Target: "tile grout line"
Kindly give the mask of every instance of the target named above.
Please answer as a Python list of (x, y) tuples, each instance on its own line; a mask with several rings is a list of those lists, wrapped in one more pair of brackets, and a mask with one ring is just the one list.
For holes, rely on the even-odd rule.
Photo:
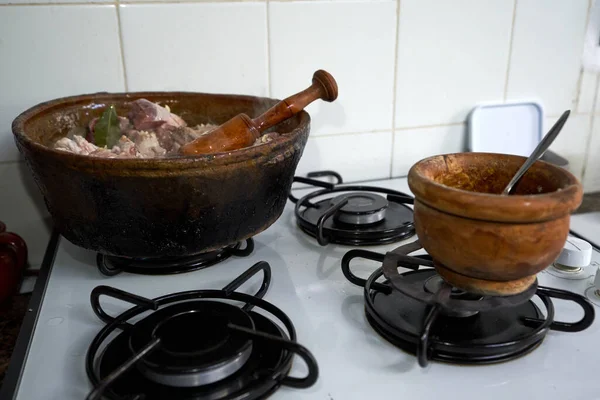
[[(589, 156), (590, 147), (593, 134), (593, 129), (596, 116), (596, 107), (598, 99), (598, 91), (600, 88), (600, 73), (596, 72), (595, 74), (595, 91), (591, 109), (590, 114), (590, 127), (589, 134), (586, 147), (586, 152), (584, 155), (584, 160), (582, 172), (582, 183), (585, 176), (586, 169)], [(588, 0), (588, 11), (586, 27), (586, 33), (591, 19), (591, 13), (594, 0)]]
[(464, 125), (468, 122), (466, 120), (464, 121), (455, 122), (436, 124), (425, 125), (421, 125), (402, 127), (396, 127), (395, 130), (409, 130), (420, 129), (433, 128), (440, 127), (455, 126)]
[[(390, 132), (390, 129), (376, 129), (374, 130), (362, 131), (344, 132), (334, 133), (316, 134), (309, 137), (309, 139), (321, 137), (325, 137), (346, 136), (352, 135), (373, 134)], [(459, 126), (463, 126), (467, 123), (464, 121), (462, 122), (450, 123), (446, 124), (430, 125), (417, 126), (407, 127), (395, 128), (395, 131), (416, 130), (433, 128), (444, 127)]]
[[(590, 115), (590, 125), (587, 138), (583, 162), (583, 166), (581, 174), (581, 181), (584, 182), (585, 176), (587, 169), (587, 165), (589, 160), (589, 156), (591, 151), (590, 147), (593, 134), (594, 134), (594, 124), (596, 117), (594, 111)], [(594, 100), (592, 106), (592, 111), (596, 110), (596, 106), (598, 101), (598, 91), (600, 88), (600, 84), (599, 73), (596, 73), (596, 80)]]
[[(397, 131), (426, 129), (440, 127), (444, 127), (459, 126), (464, 125), (468, 122), (466, 121), (461, 121), (435, 124), (419, 125), (397, 127), (393, 129)], [(334, 136), (339, 135), (362, 134), (375, 133), (390, 132), (390, 129), (375, 129), (371, 130), (351, 131), (344, 132), (323, 134), (318, 136)], [(582, 116), (593, 114), (600, 116), (600, 111), (596, 113), (588, 112), (572, 112), (571, 115)], [(558, 118), (563, 114), (549, 114), (544, 116), (544, 118)]]
[[(280, 2), (284, 3), (288, 2), (292, 2), (304, 4), (317, 3), (330, 3), (336, 0), (272, 0), (270, 1), (276, 2)], [(359, 3), (363, 2), (372, 3), (387, 3), (391, 1), (389, 0), (344, 0), (344, 3)], [(251, 0), (246, 0), (249, 1), (253, 1)], [(228, 0), (224, 0), (222, 1), (226, 1)]]
[[(595, 114), (592, 112), (578, 112), (575, 110), (571, 110), (571, 116), (583, 116), (591, 114)], [(559, 114), (552, 114), (544, 115), (544, 118), (553, 118), (557, 119), (563, 114), (561, 113)]]
[(346, 132), (334, 133), (318, 134), (314, 134), (312, 132), (310, 136), (309, 134), (309, 140), (317, 138), (329, 137), (346, 136), (361, 135), (365, 135), (383, 133), (390, 132), (390, 130), (374, 130), (370, 131), (366, 131)]
[(394, 44), (395, 44), (394, 51), (393, 70), (392, 101), (392, 111), (391, 148), (390, 150), (391, 154), (389, 172), (390, 179), (393, 175), (394, 159), (395, 136), (396, 130), (396, 118), (397, 86), (398, 64), (399, 31), (400, 17), (400, 4), (401, 0), (397, 0), (396, 3), (397, 10), (396, 11), (395, 37)]
[(505, 78), (505, 83), (503, 99), (505, 103), (507, 101), (508, 89), (510, 73), (510, 66), (512, 57), (513, 45), (515, 25), (517, 8), (517, 1), (519, 0), (514, 0), (513, 5), (513, 11), (511, 25), (511, 29), (509, 43), (509, 49), (507, 63)]
[(251, 2), (260, 3), (267, 1), (265, 0), (155, 0), (142, 0), (138, 1), (134, 0), (122, 0), (121, 3), (124, 4), (136, 4), (149, 5), (158, 4), (162, 5), (183, 4), (207, 4), (240, 3), (247, 3)]
[(584, 72), (584, 68), (581, 65), (580, 70), (578, 77), (578, 80), (576, 86), (576, 93), (573, 104), (573, 108), (572, 113), (573, 111), (577, 112), (579, 109), (579, 104), (581, 99), (581, 95)]
[[(139, 1), (131, 0), (122, 0), (120, 4), (138, 4), (142, 5), (153, 4), (161, 4), (165, 5), (178, 4), (191, 4), (214, 3), (235, 3), (258, 2), (267, 1), (265, 0), (170, 0), (159, 0), (155, 1), (149, 0), (143, 0)], [(4, 3), (0, 4), (0, 7), (38, 6), (72, 6), (101, 5), (110, 5), (115, 4), (115, 1), (109, 0), (103, 1), (99, 0), (93, 1), (75, 1), (71, 2), (65, 1), (52, 2), (48, 1), (16, 3)]]
[(0, 161), (0, 166), (8, 166), (21, 164), (25, 164), (25, 161), (23, 160), (2, 160), (4, 161)]
[(272, 87), (271, 64), (271, 43), (270, 36), (271, 38), (270, 25), (270, 0), (266, 0), (266, 32), (267, 36), (266, 40), (267, 52), (267, 91), (268, 97), (272, 98)]
[(116, 0), (116, 12), (118, 27), (119, 40), (119, 44), (121, 59), (121, 63), (124, 82), (125, 92), (129, 92), (128, 76), (126, 67), (125, 56), (122, 25), (120, 13), (120, 0)]
[(98, 1), (84, 2), (78, 1), (80, 2), (51, 2), (29, 3), (14, 3), (0, 4), (0, 7), (18, 7), (23, 6), (27, 7), (32, 6), (88, 6), (86, 5), (94, 6), (103, 5), (108, 6), (116, 4), (114, 1)]
[[(581, 98), (583, 80), (584, 72), (585, 74), (583, 62), (580, 67), (580, 71), (576, 88), (577, 91), (575, 99), (575, 111), (577, 112), (579, 109)], [(590, 23), (591, 15), (591, 11), (592, 1), (588, 0), (588, 7), (587, 11), (585, 29), (584, 34), (584, 38), (587, 31), (588, 27)]]

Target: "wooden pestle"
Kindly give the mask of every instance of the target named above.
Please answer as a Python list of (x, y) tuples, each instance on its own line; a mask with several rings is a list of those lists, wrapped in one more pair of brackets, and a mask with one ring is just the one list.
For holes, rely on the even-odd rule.
[(334, 101), (338, 95), (338, 90), (336, 81), (329, 73), (323, 70), (319, 70), (314, 73), (311, 86), (304, 90), (281, 101), (259, 116), (253, 119), (245, 114), (240, 114), (214, 129), (180, 148), (180, 153), (184, 155), (197, 155), (229, 151), (247, 147), (253, 144), (260, 135), (267, 129), (291, 117), (301, 111), (309, 104), (318, 99), (322, 99), (329, 102)]

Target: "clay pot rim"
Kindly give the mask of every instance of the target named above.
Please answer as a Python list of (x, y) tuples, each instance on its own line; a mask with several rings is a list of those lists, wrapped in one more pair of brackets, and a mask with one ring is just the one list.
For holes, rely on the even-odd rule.
[(197, 156), (179, 156), (175, 157), (142, 159), (132, 158), (110, 158), (92, 157), (55, 150), (36, 142), (26, 134), (25, 127), (29, 120), (41, 114), (66, 107), (71, 107), (95, 101), (102, 101), (117, 98), (125, 100), (147, 97), (162, 97), (175, 99), (184, 97), (207, 96), (217, 98), (229, 99), (233, 101), (265, 102), (269, 104), (274, 104), (279, 100), (271, 98), (233, 94), (220, 94), (200, 92), (170, 91), (143, 91), (139, 92), (101, 92), (62, 97), (40, 103), (24, 111), (16, 117), (12, 124), (12, 131), (16, 140), (29, 149), (46, 156), (60, 159), (81, 167), (100, 167), (106, 170), (169, 170), (173, 171), (206, 167), (224, 166), (246, 162), (253, 159), (260, 159), (271, 155), (276, 156), (287, 147), (293, 146), (297, 139), (310, 124), (310, 115), (305, 111), (298, 113), (299, 125), (291, 131), (284, 133), (270, 142), (229, 152)]
[(515, 223), (530, 223), (556, 219), (577, 209), (581, 203), (583, 195), (583, 188), (578, 179), (569, 171), (544, 161), (538, 160), (536, 164), (540, 164), (546, 169), (550, 169), (553, 174), (561, 175), (569, 182), (561, 190), (546, 193), (530, 195), (515, 195), (505, 196), (494, 194), (467, 191), (438, 183), (429, 178), (421, 172), (424, 165), (434, 159), (447, 156), (474, 157), (478, 155), (486, 155), (518, 159), (524, 162), (527, 157), (498, 153), (464, 152), (432, 156), (419, 161), (412, 166), (408, 174), (408, 183), (417, 200), (440, 211), (471, 219), (499, 222)]

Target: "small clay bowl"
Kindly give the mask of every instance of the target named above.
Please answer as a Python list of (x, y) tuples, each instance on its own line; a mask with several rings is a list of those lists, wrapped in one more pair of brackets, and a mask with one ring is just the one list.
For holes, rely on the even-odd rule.
[(414, 215), (416, 229), (420, 242), (436, 262), (436, 270), (449, 283), (458, 288), (474, 293), (505, 296), (519, 293), (530, 287), (535, 281), (536, 274), (552, 263), (561, 252), (569, 232), (570, 214), (581, 205), (583, 191), (581, 183), (567, 170), (542, 161), (536, 162), (524, 176), (509, 197), (500, 195), (507, 183), (525, 161), (524, 157), (502, 154), (480, 153), (459, 153), (430, 157), (416, 163), (409, 172), (408, 183), (415, 196)]

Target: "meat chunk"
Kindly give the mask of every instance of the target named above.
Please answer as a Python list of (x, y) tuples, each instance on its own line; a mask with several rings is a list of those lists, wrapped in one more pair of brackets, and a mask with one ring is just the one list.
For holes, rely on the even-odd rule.
[(254, 145), (258, 145), (268, 143), (273, 140), (280, 136), (279, 135), (279, 134), (275, 132), (273, 133), (268, 133), (258, 137), (255, 142)]
[(72, 139), (68, 137), (61, 138), (56, 142), (54, 147), (55, 149), (81, 155), (88, 155), (93, 157), (114, 158), (138, 158), (142, 157), (138, 151), (134, 142), (132, 142), (129, 138), (122, 136), (117, 146), (115, 146), (111, 149), (103, 148), (98, 147), (91, 143), (81, 136), (75, 135)]
[(93, 157), (108, 158), (116, 158), (120, 155), (116, 153), (109, 149), (103, 148), (97, 148), (99, 149), (95, 151), (89, 154), (89, 155)]
[[(181, 146), (195, 139), (214, 128), (214, 125), (199, 125), (193, 128), (185, 126), (179, 127), (173, 127), (166, 124), (154, 129), (154, 132), (159, 145), (164, 149), (167, 155), (171, 155), (176, 154)], [(127, 135), (127, 136), (134, 138), (139, 132), (131, 130)]]
[(87, 133), (87, 129), (84, 127), (80, 126), (76, 126), (76, 127), (71, 128), (68, 132), (66, 137), (70, 139), (74, 139), (74, 137), (78, 135), (82, 137), (86, 137)]
[(150, 158), (159, 156), (163, 156), (166, 154), (166, 150), (160, 144), (155, 133), (148, 132), (144, 131), (130, 131), (130, 135), (129, 137), (133, 142), (138, 152), (145, 158)]
[(136, 130), (153, 130), (163, 125), (167, 125), (171, 127), (179, 127), (186, 126), (185, 121), (178, 116), (172, 113), (167, 109), (145, 99), (138, 99), (131, 104), (131, 108), (128, 116), (133, 125)]
[(141, 154), (138, 151), (135, 144), (131, 139), (126, 136), (122, 136), (119, 140), (118, 144), (113, 147), (112, 152), (116, 154), (121, 157), (132, 157), (141, 158)]
[(183, 129), (185, 127), (179, 127), (175, 128), (165, 124), (165, 125), (159, 127), (154, 130), (155, 134), (160, 145), (163, 148), (170, 154), (178, 151), (179, 147), (174, 140), (172, 136), (174, 131), (179, 129)]
[(213, 129), (214, 129), (214, 125), (198, 125), (193, 128), (185, 127), (179, 128), (172, 131), (171, 135), (174, 141), (180, 145), (183, 145), (190, 142), (194, 140)]
[(72, 139), (67, 137), (62, 138), (58, 140), (55, 144), (55, 149), (72, 153), (84, 155), (89, 155), (99, 149), (98, 147), (91, 143), (90, 143), (83, 137), (78, 135), (74, 135)]
[(54, 149), (57, 150), (73, 153), (80, 153), (81, 149), (74, 140), (73, 140), (69, 138), (65, 137), (56, 141), (54, 145)]

